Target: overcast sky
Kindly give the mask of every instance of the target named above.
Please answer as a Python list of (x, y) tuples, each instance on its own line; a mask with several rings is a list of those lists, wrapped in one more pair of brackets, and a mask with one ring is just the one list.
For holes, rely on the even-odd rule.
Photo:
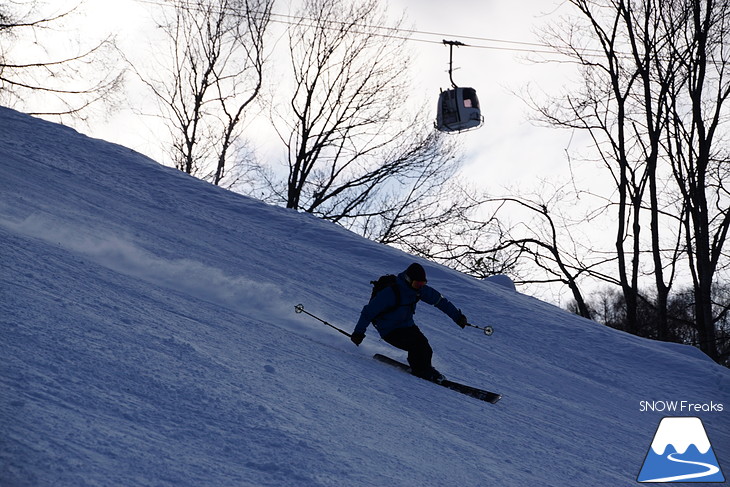
[[(571, 134), (536, 126), (528, 120), (532, 113), (517, 94), (528, 88), (559, 93), (570, 68), (560, 64), (540, 64), (527, 61), (532, 46), (514, 43), (538, 43), (536, 31), (568, 8), (556, 0), (489, 1), (469, 0), (454, 0), (447, 2), (432, 0), (390, 0), (387, 7), (394, 14), (405, 11), (408, 24), (418, 31), (409, 45), (416, 56), (414, 98), (428, 101), (434, 119), (439, 89), (450, 87), (447, 70), (449, 50), (439, 42), (444, 38), (459, 40), (474, 47), (457, 47), (454, 52), (454, 79), (459, 86), (471, 86), (477, 90), (485, 120), (484, 126), (473, 132), (455, 135), (461, 144), (467, 161), (465, 170), (470, 178), (481, 177), (498, 187), (519, 183), (525, 186), (568, 169), (564, 152)], [(144, 56), (154, 38), (154, 29), (150, 14), (158, 0), (87, 0), (82, 6), (83, 17), (79, 26), (82, 36), (92, 38), (117, 33), (120, 45), (130, 57)], [(108, 122), (97, 122), (88, 127), (78, 127), (85, 133), (129, 146), (157, 159), (162, 158), (153, 135), (160, 132), (149, 125), (154, 122), (139, 120), (124, 110), (110, 118)], [(275, 13), (289, 13), (288, 2), (280, 1), (275, 7)], [(276, 34), (277, 47), (286, 46), (286, 39)], [(274, 24), (272, 31), (279, 32), (284, 26)], [(61, 0), (70, 5), (77, 4), (75, 0)], [(133, 101), (135, 96), (133, 91), (127, 94)]]
[[(513, 176), (523, 178), (530, 173), (539, 176), (547, 174), (545, 168), (557, 169), (554, 165), (565, 158), (562, 153), (569, 134), (559, 134), (553, 130), (536, 127), (527, 120), (532, 114), (518, 95), (529, 87), (559, 93), (565, 73), (565, 66), (556, 64), (538, 64), (527, 61), (532, 46), (513, 43), (539, 43), (536, 32), (550, 20), (557, 17), (556, 2), (552, 0), (500, 1), (455, 1), (446, 3), (434, 0), (419, 1), (399, 0), (391, 5), (401, 4), (420, 31), (444, 33), (475, 47), (456, 47), (454, 54), (454, 79), (458, 85), (472, 86), (477, 90), (485, 120), (484, 126), (476, 131), (455, 136), (463, 139), (469, 161), (477, 166), (476, 171), (508, 174), (503, 180), (508, 184)], [(416, 43), (424, 74), (423, 86), (425, 93), (433, 93), (434, 101), (439, 89), (450, 86), (447, 73), (448, 48), (444, 45)], [(453, 36), (468, 36), (476, 39), (457, 38)]]
[[(426, 100), (434, 120), (439, 89), (450, 87), (448, 72), (449, 49), (441, 43), (442, 39), (460, 40), (469, 46), (454, 49), (454, 81), (461, 86), (471, 86), (477, 90), (485, 122), (481, 128), (467, 133), (450, 135), (459, 141), (465, 157), (464, 176), (495, 195), (506, 195), (509, 188), (519, 188), (526, 192), (542, 187), (544, 178), (564, 183), (569, 176), (566, 148), (575, 149), (577, 137), (567, 132), (537, 126), (529, 120), (533, 114), (518, 94), (528, 89), (559, 94), (574, 74), (570, 64), (530, 62), (532, 43), (539, 43), (538, 32), (549, 22), (570, 12), (570, 7), (560, 0), (454, 0), (447, 2), (432, 0), (391, 0), (386, 3), (392, 14), (406, 13), (407, 24), (417, 31), (408, 44), (415, 56), (415, 85), (412, 100)], [(116, 34), (120, 48), (132, 59), (139, 59), (155, 48), (155, 29), (151, 14), (163, 0), (85, 0), (77, 17), (79, 36), (83, 39), (102, 38), (109, 34)], [(151, 117), (139, 117), (126, 108), (103, 120), (75, 128), (89, 135), (125, 145), (163, 163), (164, 159), (159, 138), (166, 130)], [(280, 142), (266, 143), (274, 135), (266, 130), (267, 121), (259, 121), (246, 135), (260, 151), (263, 158), (284, 158)], [(152, 103), (149, 94), (142, 94), (130, 72), (126, 96), (133, 105)], [(273, 24), (270, 45), (277, 49), (288, 47), (283, 24)], [(288, 1), (279, 1), (273, 12), (287, 14), (291, 11)], [(56, 0), (54, 7), (78, 5), (78, 0)], [(275, 49), (270, 63), (278, 63)]]

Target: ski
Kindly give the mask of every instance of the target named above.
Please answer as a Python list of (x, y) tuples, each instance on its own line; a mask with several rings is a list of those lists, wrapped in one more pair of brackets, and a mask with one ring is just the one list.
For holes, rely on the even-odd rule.
[[(441, 382), (433, 382), (433, 383), (477, 399), (494, 404), (498, 402), (501, 398), (501, 394), (495, 393), (445, 379)], [(410, 373), (410, 368), (408, 365), (381, 354), (375, 354), (374, 357), (377, 360), (395, 367)]]

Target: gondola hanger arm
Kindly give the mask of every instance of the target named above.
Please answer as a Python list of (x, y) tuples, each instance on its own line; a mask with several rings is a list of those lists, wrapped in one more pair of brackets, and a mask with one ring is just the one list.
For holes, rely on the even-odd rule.
[(443, 42), (444, 44), (449, 46), (450, 51), (449, 62), (449, 77), (453, 88), (457, 88), (457, 86), (453, 79), (453, 46), (465, 46), (467, 45), (460, 41), (450, 41), (444, 39)]

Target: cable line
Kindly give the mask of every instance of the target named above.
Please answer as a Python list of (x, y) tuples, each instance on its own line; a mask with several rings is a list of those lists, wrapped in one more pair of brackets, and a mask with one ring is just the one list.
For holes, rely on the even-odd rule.
[[(548, 44), (541, 43), (456, 34), (441, 32), (363, 24), (354, 24), (353, 26), (364, 31), (352, 31), (356, 33), (366, 33), (375, 36), (407, 41), (442, 45), (442, 38), (452, 38), (468, 40), (469, 44), (463, 44), (467, 47), (482, 49), (540, 54), (566, 55)], [(351, 23), (344, 21), (319, 19), (297, 15), (272, 12), (269, 14), (271, 23), (286, 25), (300, 25), (305, 22), (304, 26), (311, 27), (322, 25), (324, 29), (340, 30), (342, 26), (350, 26)], [(160, 7), (172, 7), (173, 3), (160, 0), (134, 0), (138, 3), (152, 5)], [(202, 10), (201, 6), (194, 4), (187, 0), (179, 0), (175, 4), (193, 10)], [(585, 53), (603, 54), (600, 50), (585, 49)], [(236, 11), (231, 7), (222, 7), (232, 12)], [(488, 43), (504, 44), (506, 46), (492, 45)], [(254, 12), (255, 14), (264, 15), (264, 12)], [(425, 36), (425, 38), (412, 36)]]

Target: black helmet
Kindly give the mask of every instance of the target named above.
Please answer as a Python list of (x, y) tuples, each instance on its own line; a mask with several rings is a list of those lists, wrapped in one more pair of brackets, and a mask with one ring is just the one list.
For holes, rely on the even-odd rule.
[(421, 265), (417, 263), (413, 263), (406, 269), (405, 274), (409, 282), (416, 281), (421, 281), (425, 283), (427, 281), (426, 276), (425, 270)]

